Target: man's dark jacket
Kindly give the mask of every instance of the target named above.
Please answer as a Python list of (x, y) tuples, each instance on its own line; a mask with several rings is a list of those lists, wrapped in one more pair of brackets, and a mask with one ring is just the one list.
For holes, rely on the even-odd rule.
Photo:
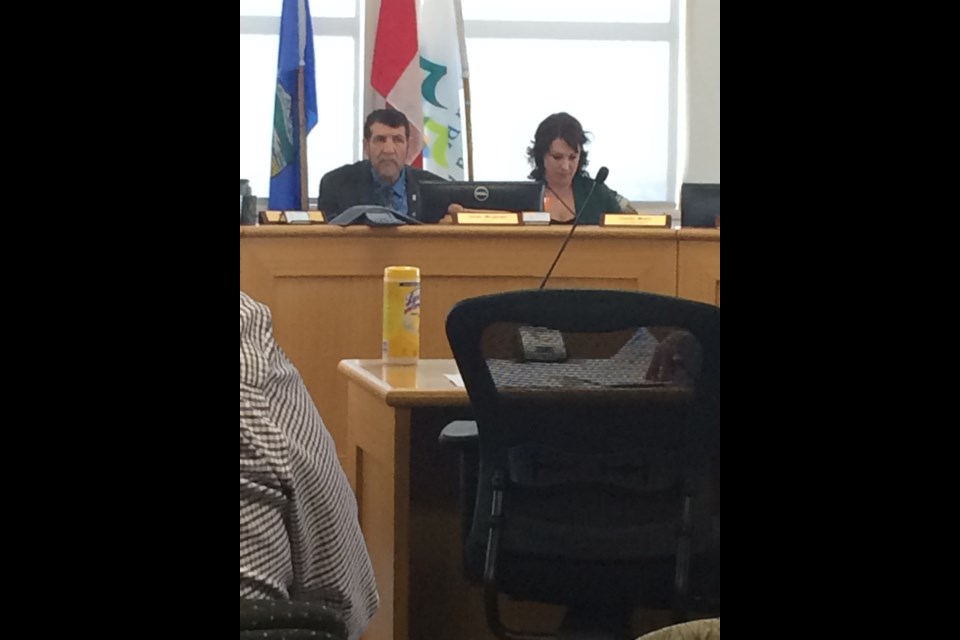
[[(360, 204), (379, 205), (383, 204), (376, 197), (370, 160), (364, 160), (353, 164), (346, 165), (325, 174), (321, 180), (318, 199), (318, 209), (323, 212), (328, 221), (352, 206)], [(421, 220), (419, 180), (443, 180), (440, 177), (430, 172), (406, 166), (406, 186), (408, 209), (408, 215)], [(431, 218), (425, 222), (438, 222)]]

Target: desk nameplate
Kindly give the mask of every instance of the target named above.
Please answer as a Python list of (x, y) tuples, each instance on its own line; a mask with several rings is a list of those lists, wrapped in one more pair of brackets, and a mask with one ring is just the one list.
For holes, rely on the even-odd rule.
[(279, 224), (281, 221), (282, 211), (270, 210), (261, 211), (259, 215), (260, 223), (264, 225), (269, 224)]
[(304, 211), (285, 211), (281, 212), (280, 223), (291, 224), (312, 224), (325, 222), (324, 214), (320, 211), (315, 210), (309, 211)]
[(551, 221), (549, 212), (543, 211), (526, 211), (521, 214), (522, 216), (523, 224), (528, 225), (549, 225)]
[(520, 214), (516, 212), (501, 211), (465, 210), (454, 214), (453, 218), (456, 224), (483, 225), (516, 225), (520, 224)]
[(602, 226), (629, 226), (652, 227), (670, 227), (672, 223), (670, 214), (618, 214), (608, 213), (603, 215)]
[(324, 214), (320, 211), (315, 210), (307, 211), (292, 211), (266, 210), (259, 213), (259, 222), (261, 225), (282, 224), (318, 224), (326, 222)]

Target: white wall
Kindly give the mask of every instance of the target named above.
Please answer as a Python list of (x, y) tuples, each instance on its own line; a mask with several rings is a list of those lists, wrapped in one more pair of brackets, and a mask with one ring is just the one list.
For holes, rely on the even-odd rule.
[(687, 97), (686, 166), (682, 174), (686, 182), (720, 183), (720, 0), (687, 0), (687, 77)]

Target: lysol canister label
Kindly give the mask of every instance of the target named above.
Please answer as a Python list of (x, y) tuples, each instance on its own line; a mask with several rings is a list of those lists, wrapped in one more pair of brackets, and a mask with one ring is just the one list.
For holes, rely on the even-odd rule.
[(415, 364), (419, 358), (420, 342), (420, 293), (419, 270), (411, 267), (389, 267), (385, 270), (384, 281), (383, 330), (382, 355), (384, 362), (395, 364)]

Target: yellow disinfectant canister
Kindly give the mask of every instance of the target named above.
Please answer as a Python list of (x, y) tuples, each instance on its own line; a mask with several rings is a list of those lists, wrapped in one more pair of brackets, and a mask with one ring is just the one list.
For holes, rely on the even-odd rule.
[(420, 268), (409, 266), (389, 266), (384, 269), (383, 321), (382, 342), (382, 359), (385, 364), (416, 364), (419, 358), (420, 346)]

